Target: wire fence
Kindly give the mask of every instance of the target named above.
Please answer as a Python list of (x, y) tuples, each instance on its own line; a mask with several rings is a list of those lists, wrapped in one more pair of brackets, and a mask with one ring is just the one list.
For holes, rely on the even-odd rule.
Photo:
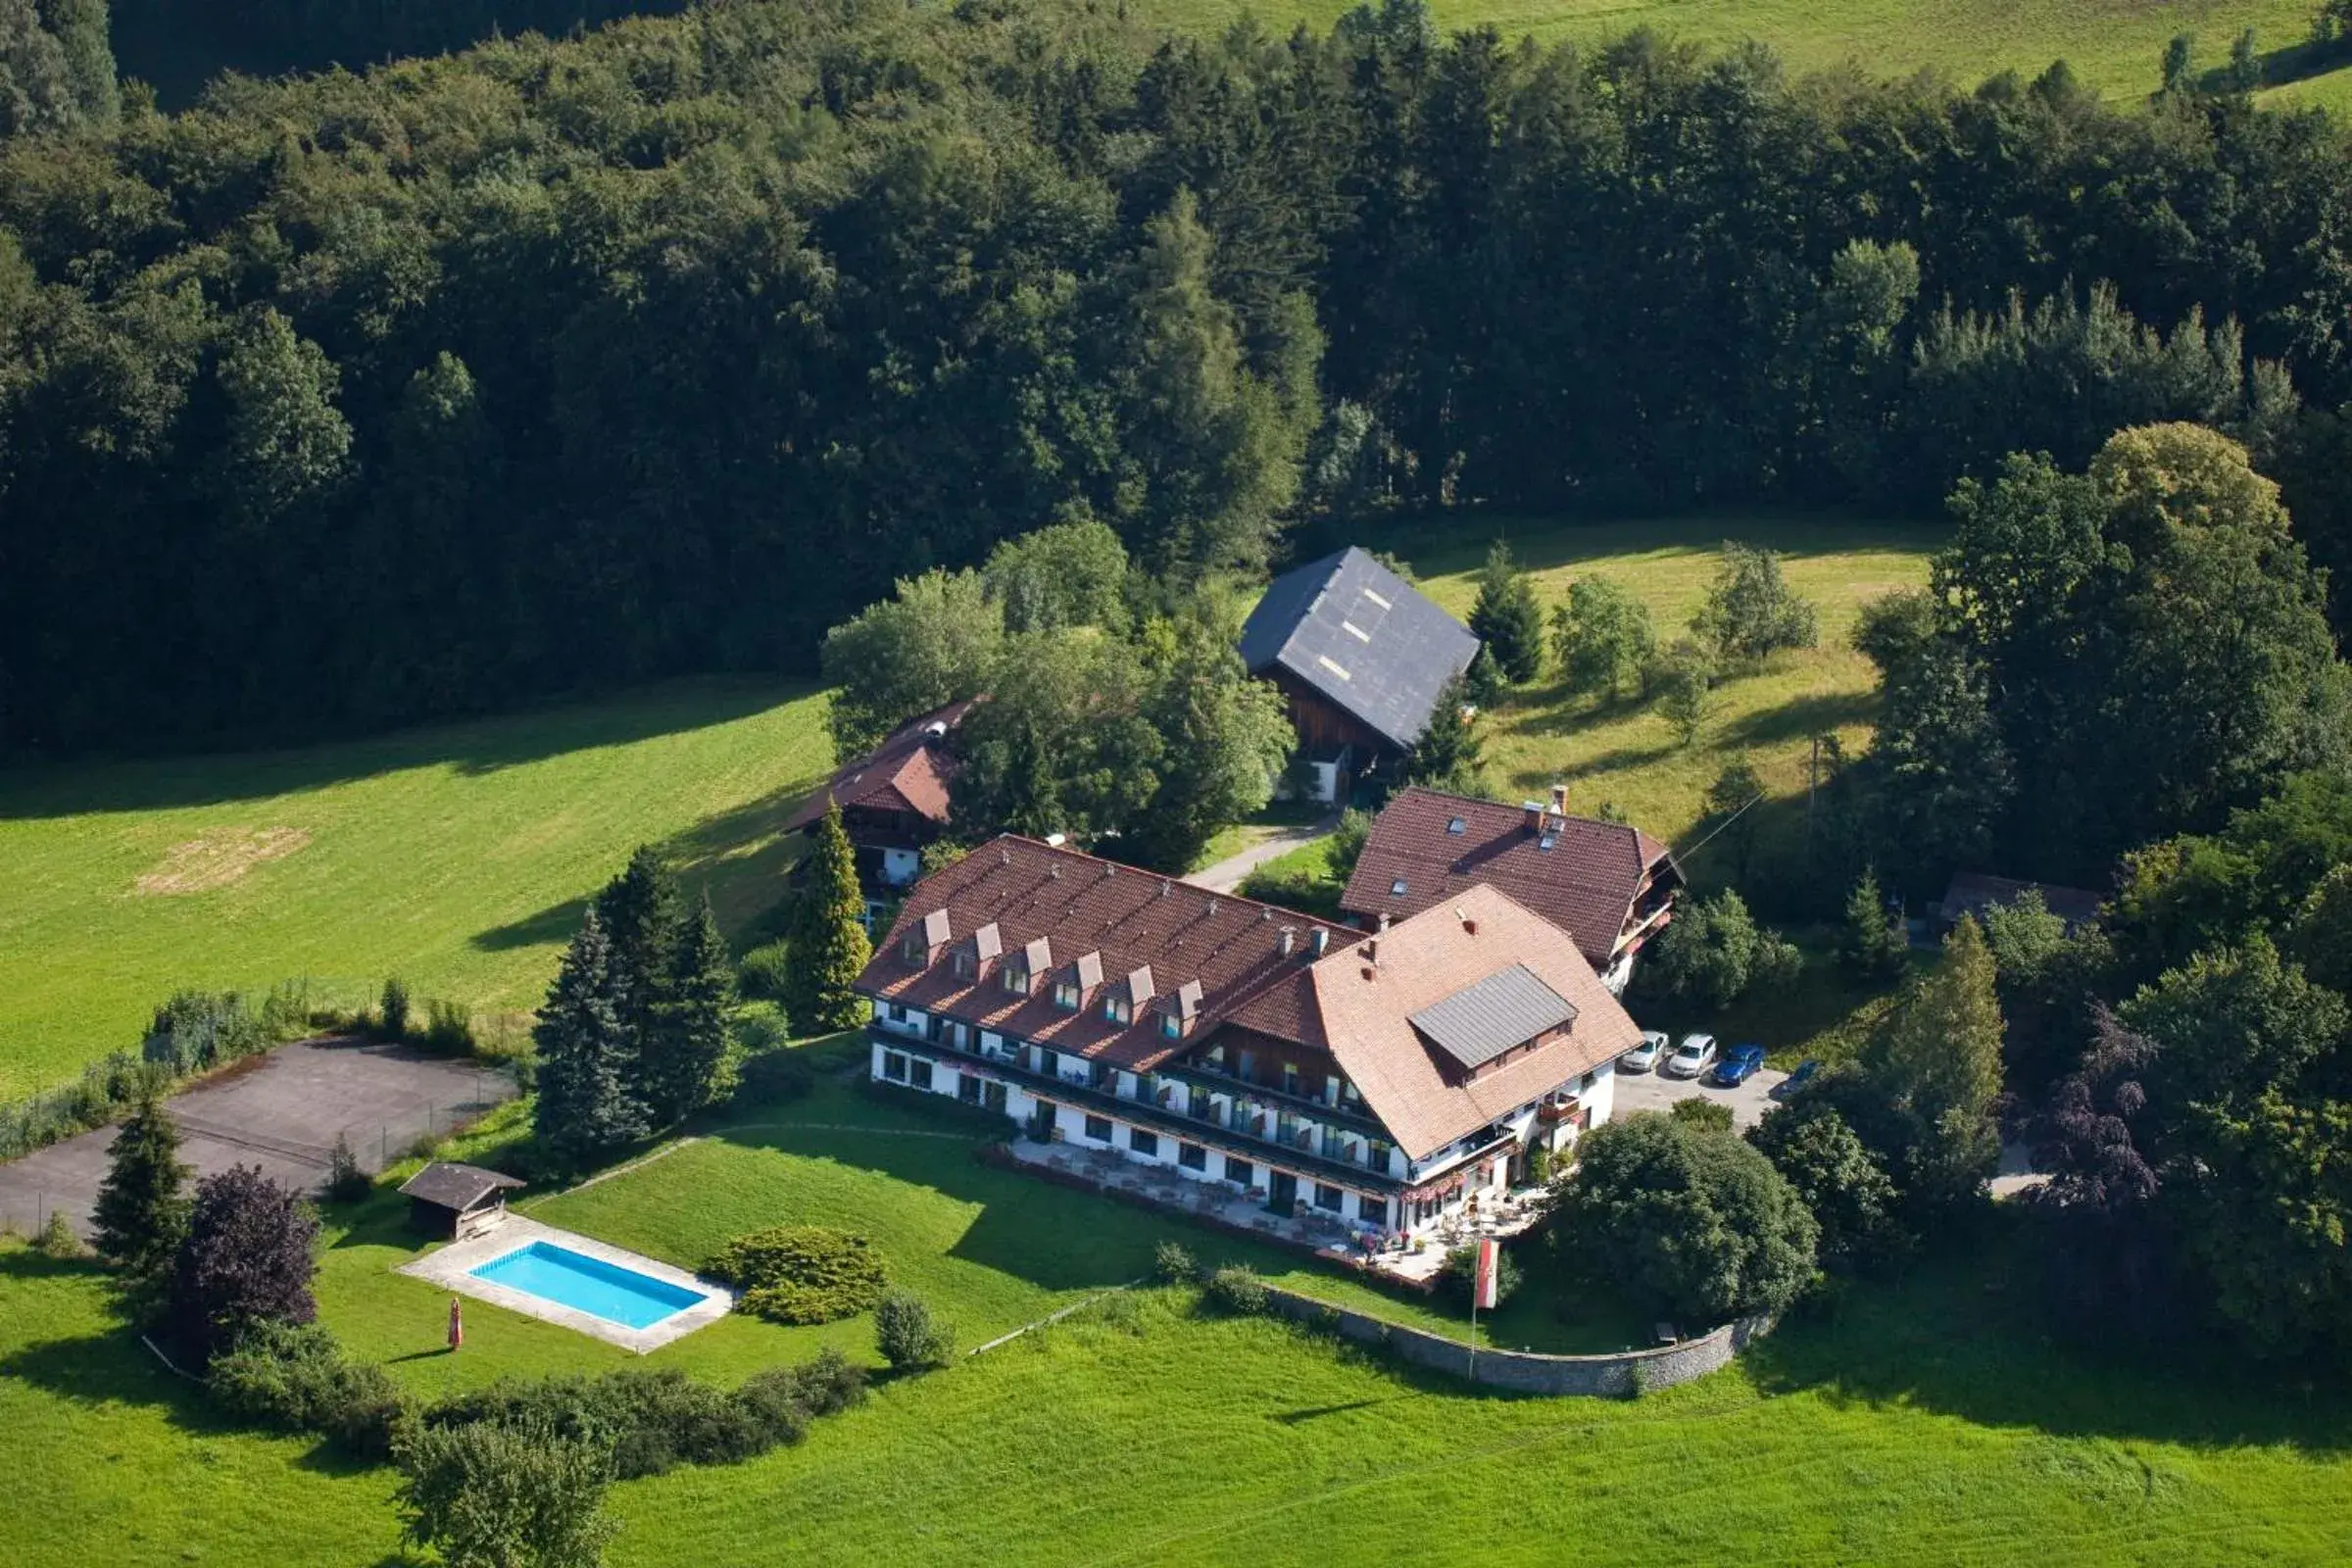
[[(474, 1071), (474, 1091), (456, 1101), (426, 1101), (332, 1127), (294, 1128), (250, 1126), (172, 1108), (182, 1139), (180, 1157), (200, 1177), (239, 1164), (258, 1165), (275, 1181), (317, 1195), (331, 1169), (338, 1144), (348, 1148), (360, 1168), (372, 1176), (412, 1155), (420, 1154), (471, 1124), (514, 1094), (514, 1086), (504, 1073), (484, 1065)], [(103, 1129), (0, 1167), (0, 1231), (37, 1237), (57, 1212), (85, 1239), (113, 1132)]]

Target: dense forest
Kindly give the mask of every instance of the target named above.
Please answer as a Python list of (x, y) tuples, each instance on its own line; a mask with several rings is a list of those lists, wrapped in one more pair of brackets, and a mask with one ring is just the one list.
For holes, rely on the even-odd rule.
[(2330, 121), (2190, 91), (2109, 107), (2056, 69), (1964, 93), (1936, 80), (1789, 79), (1761, 49), (1710, 56), (1639, 34), (1597, 53), (1435, 34), (1418, 3), (1355, 12), (1329, 33), (1169, 41), (1097, 9), (753, 2), (621, 24), (575, 41), (498, 40), (463, 56), (265, 84), (230, 76), (173, 117), (145, 104), (28, 123), (0, 145), (0, 752), (60, 754), (372, 726), (608, 682), (710, 668), (812, 668), (821, 632), (924, 564), (976, 564), (996, 542), (1054, 520), (1102, 519), (1142, 564), (1179, 580), (1274, 562), (1298, 523), (1395, 505), (1606, 513), (1763, 501), (1936, 512), (1954, 483), (2025, 449), (2078, 472), (2118, 426), (2185, 418), (2231, 432), (2275, 479), (2312, 555), (2351, 579), (2352, 141)]

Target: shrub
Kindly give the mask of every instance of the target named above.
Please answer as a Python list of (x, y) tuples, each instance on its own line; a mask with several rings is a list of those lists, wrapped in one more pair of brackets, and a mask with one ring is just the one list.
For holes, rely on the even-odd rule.
[(451, 1054), (469, 1054), (475, 1053), (476, 1041), (469, 1012), (457, 1004), (436, 998), (428, 1003), (423, 1043), (432, 1050)]
[(797, 1368), (774, 1368), (754, 1375), (739, 1388), (734, 1398), (769, 1447), (798, 1444), (811, 1415), (805, 1401)]
[(378, 1013), (379, 1031), (388, 1039), (403, 1040), (407, 1038), (412, 1006), (410, 992), (405, 982), (396, 976), (386, 979), (381, 990)]
[(954, 1336), (949, 1329), (934, 1323), (926, 1303), (911, 1293), (901, 1291), (887, 1295), (875, 1309), (876, 1342), (879, 1352), (896, 1371), (914, 1371), (943, 1365), (953, 1353)]
[(1270, 1299), (1267, 1285), (1246, 1265), (1228, 1265), (1217, 1269), (1208, 1276), (1203, 1289), (1203, 1299), (1218, 1310), (1233, 1315), (1257, 1315), (1266, 1311)]
[(52, 1210), (35, 1244), (43, 1254), (53, 1259), (70, 1260), (85, 1256), (87, 1250), (61, 1211)]
[(807, 1364), (762, 1375), (774, 1381), (777, 1392), (789, 1391), (790, 1396), (812, 1417), (822, 1417), (854, 1406), (865, 1399), (866, 1371), (849, 1361), (837, 1348), (827, 1347)]
[(851, 1316), (879, 1304), (887, 1289), (886, 1270), (863, 1237), (824, 1227), (778, 1227), (739, 1237), (722, 1247), (706, 1267), (710, 1274), (744, 1290), (743, 1306), (758, 1315), (788, 1324), (816, 1324)]
[(779, 1002), (785, 997), (788, 980), (789, 950), (786, 942), (778, 939), (754, 948), (744, 954), (738, 963), (738, 987), (740, 993), (745, 999)]
[[(1439, 1292), (1456, 1306), (1466, 1309), (1470, 1303), (1475, 1276), (1475, 1247), (1462, 1245), (1447, 1251), (1437, 1276)], [(1497, 1304), (1510, 1298), (1520, 1287), (1524, 1276), (1509, 1248), (1498, 1249), (1496, 1288)]]
[(748, 1055), (741, 1060), (732, 1101), (738, 1104), (780, 1104), (806, 1097), (814, 1085), (815, 1069), (805, 1053), (779, 1048)]
[(691, 1379), (678, 1370), (619, 1371), (582, 1387), (590, 1431), (602, 1430), (612, 1435), (613, 1474), (618, 1480), (663, 1474), (678, 1463), (726, 1464), (753, 1457), (770, 1446), (761, 1423), (750, 1407), (728, 1393)]
[(332, 1201), (342, 1203), (356, 1202), (369, 1196), (373, 1189), (373, 1180), (361, 1166), (346, 1138), (339, 1134), (330, 1155), (329, 1171), (325, 1186), (326, 1197)]
[(1190, 1283), (1200, 1279), (1200, 1273), (1198, 1261), (1192, 1252), (1181, 1244), (1172, 1240), (1162, 1240), (1155, 1248), (1153, 1257), (1153, 1274), (1161, 1283), (1172, 1284)]
[(357, 1457), (388, 1457), (408, 1410), (398, 1388), (380, 1366), (350, 1361), (333, 1335), (321, 1326), (263, 1323), (210, 1362), (205, 1380), (209, 1394), (222, 1408), (242, 1418), (283, 1430), (323, 1434)]
[(464, 1426), (422, 1429), (404, 1440), (398, 1456), (404, 1477), (398, 1495), (406, 1541), (432, 1548), (450, 1568), (594, 1568), (614, 1527), (602, 1511), (610, 1471), (609, 1450), (594, 1443), (530, 1429), (478, 1423)]
[(1727, 1134), (1734, 1130), (1735, 1118), (1730, 1104), (1696, 1096), (1690, 1096), (1674, 1102), (1667, 1112), (1674, 1121), (1697, 1130)]

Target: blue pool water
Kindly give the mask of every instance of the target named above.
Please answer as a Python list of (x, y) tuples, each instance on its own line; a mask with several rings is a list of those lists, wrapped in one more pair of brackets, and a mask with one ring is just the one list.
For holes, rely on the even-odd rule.
[(704, 1294), (540, 1240), (471, 1269), (472, 1277), (514, 1289), (628, 1328), (645, 1329), (706, 1298)]

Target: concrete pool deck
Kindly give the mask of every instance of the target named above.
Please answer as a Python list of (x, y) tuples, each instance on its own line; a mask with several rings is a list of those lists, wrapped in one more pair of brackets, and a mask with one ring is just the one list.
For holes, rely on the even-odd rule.
[[(703, 1279), (687, 1271), (579, 1234), (557, 1229), (512, 1212), (486, 1234), (449, 1245), (398, 1267), (395, 1271), (520, 1314), (555, 1323), (641, 1354), (657, 1349), (725, 1315), (733, 1306), (736, 1295), (728, 1287)], [(702, 1299), (645, 1328), (632, 1328), (541, 1297), (475, 1277), (471, 1270), (540, 1241), (702, 1295)]]

